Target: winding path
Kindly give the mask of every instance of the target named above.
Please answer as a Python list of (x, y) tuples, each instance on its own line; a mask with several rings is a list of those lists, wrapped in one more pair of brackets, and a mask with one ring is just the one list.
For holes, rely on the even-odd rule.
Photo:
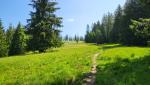
[(97, 67), (96, 62), (97, 56), (99, 56), (99, 53), (96, 53), (92, 58), (92, 63), (93, 63), (90, 73), (87, 74), (83, 80), (85, 82), (81, 85), (95, 85), (96, 77), (97, 70), (96, 69), (96, 65)]

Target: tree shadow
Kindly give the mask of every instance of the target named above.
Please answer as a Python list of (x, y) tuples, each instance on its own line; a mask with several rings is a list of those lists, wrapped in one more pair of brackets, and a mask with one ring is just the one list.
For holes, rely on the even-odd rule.
[(145, 57), (132, 60), (126, 59), (122, 59), (118, 58), (115, 63), (112, 63), (106, 64), (104, 68), (103, 69), (101, 65), (98, 65), (97, 67), (98, 71), (97, 75), (96, 80), (97, 85), (150, 85), (150, 55), (146, 56)]
[(60, 50), (56, 49), (51, 49), (47, 51), (47, 53), (52, 52), (50, 53), (54, 52), (58, 52)]
[(105, 45), (98, 49), (100, 49), (105, 50), (110, 49), (122, 47), (126, 47), (125, 46), (118, 44), (116, 45)]
[[(19, 55), (20, 56), (30, 55), (37, 54), (43, 54), (38, 52), (39, 51), (32, 51), (34, 52), (31, 51), (29, 52), (25, 53), (27, 54)], [(42, 53), (51, 53), (58, 52), (60, 50), (56, 49), (49, 49), (45, 52)]]
[(43, 84), (44, 85), (82, 85), (82, 79), (83, 79), (85, 75), (84, 74), (76, 76), (76, 79), (72, 78), (69, 79), (69, 80), (65, 78), (59, 78), (55, 79), (55, 81), (54, 82), (48, 81)]

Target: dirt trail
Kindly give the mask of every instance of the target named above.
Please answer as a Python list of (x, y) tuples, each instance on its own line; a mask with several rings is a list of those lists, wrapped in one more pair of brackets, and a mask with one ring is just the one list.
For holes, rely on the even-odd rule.
[(81, 85), (95, 85), (96, 75), (97, 72), (96, 67), (97, 66), (96, 63), (97, 56), (100, 54), (98, 53), (96, 54), (92, 57), (92, 61), (93, 65), (92, 64), (91, 72), (86, 74), (85, 78), (83, 79), (84, 83)]

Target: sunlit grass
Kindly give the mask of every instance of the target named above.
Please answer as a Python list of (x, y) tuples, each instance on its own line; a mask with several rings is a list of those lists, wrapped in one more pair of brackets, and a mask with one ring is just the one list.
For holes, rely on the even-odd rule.
[[(101, 45), (101, 54), (98, 58), (97, 60), (98, 66), (97, 65), (98, 70), (97, 77), (96, 76), (97, 80), (96, 81), (97, 85), (101, 84), (102, 85), (149, 85), (150, 83), (150, 68), (149, 70), (150, 65), (149, 60), (150, 62), (150, 48), (146, 47), (137, 47), (133, 46), (127, 47), (129, 46), (124, 46), (117, 44), (108, 44), (104, 45)], [(144, 83), (145, 82), (147, 83)]]
[[(11, 57), (3, 58), (0, 59), (0, 85), (71, 85), (72, 82), (73, 84), (76, 80), (80, 80), (81, 76), (85, 73), (89, 72), (91, 65), (91, 59), (92, 55), (98, 51), (98, 47), (93, 45), (81, 43), (79, 44), (71, 44), (65, 45), (62, 47), (54, 50), (47, 53), (39, 54), (30, 54), (23, 56), (15, 56)], [(81, 81), (76, 81), (77, 85), (79, 85)]]
[(92, 64), (91, 58), (95, 53), (100, 52), (101, 54), (97, 59), (97, 65), (98, 72), (96, 76), (96, 85), (149, 85), (150, 83), (150, 62), (149, 64), (150, 58), (150, 48), (146, 47), (133, 47), (124, 46), (117, 44), (106, 44), (98, 46), (90, 44), (78, 43), (80, 44), (72, 43), (65, 43), (63, 47), (59, 48), (56, 48), (52, 50), (48, 50), (48, 52), (47, 53), (39, 54), (28, 53), (27, 55), (17, 56), (8, 57), (4, 58), (0, 58), (0, 85), (80, 85), (82, 81), (81, 77), (82, 78), (84, 74), (89, 72)]

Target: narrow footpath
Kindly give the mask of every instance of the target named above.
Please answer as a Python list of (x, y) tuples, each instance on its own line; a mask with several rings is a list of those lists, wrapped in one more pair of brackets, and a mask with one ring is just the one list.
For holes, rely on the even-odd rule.
[(96, 77), (97, 70), (96, 69), (96, 65), (97, 67), (96, 62), (97, 56), (99, 56), (99, 53), (96, 53), (92, 58), (92, 63), (93, 63), (90, 73), (87, 74), (83, 80), (84, 83), (81, 85), (95, 85)]

